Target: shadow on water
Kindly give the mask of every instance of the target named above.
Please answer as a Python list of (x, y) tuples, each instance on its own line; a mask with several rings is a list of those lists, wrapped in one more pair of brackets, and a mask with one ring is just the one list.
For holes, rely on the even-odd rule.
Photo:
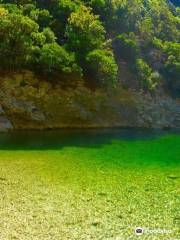
[(115, 128), (111, 129), (75, 129), (57, 130), (35, 131), (31, 130), (25, 131), (14, 131), (7, 133), (0, 133), (0, 150), (54, 150), (69, 146), (82, 147), (98, 148), (105, 144), (110, 144), (114, 140), (124, 140), (128, 141), (143, 140), (147, 140), (156, 139), (162, 136), (169, 134), (179, 134), (180, 132), (179, 130), (165, 130), (131, 129), (124, 129)]

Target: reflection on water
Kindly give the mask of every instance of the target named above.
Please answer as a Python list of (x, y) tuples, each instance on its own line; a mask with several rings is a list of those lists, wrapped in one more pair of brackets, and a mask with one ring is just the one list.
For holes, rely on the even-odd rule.
[(154, 139), (164, 135), (171, 134), (178, 134), (180, 131), (176, 130), (159, 130), (137, 129), (119, 129), (113, 128), (115, 129), (73, 129), (59, 130), (39, 131), (35, 131), (31, 130), (27, 131), (15, 131), (7, 133), (0, 133), (0, 150), (6, 149), (10, 150), (19, 149), (36, 149), (40, 150), (47, 149), (57, 149), (61, 148), (65, 146), (98, 147), (104, 144), (110, 144), (114, 140), (131, 140), (129, 141), (138, 140), (145, 140)]

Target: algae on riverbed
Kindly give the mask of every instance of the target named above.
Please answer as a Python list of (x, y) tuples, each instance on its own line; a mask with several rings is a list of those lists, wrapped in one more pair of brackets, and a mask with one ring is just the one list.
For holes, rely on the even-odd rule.
[(105, 240), (112, 239), (137, 239), (133, 229), (139, 226), (151, 229), (163, 229), (170, 230), (171, 234), (144, 234), (141, 239), (168, 239), (180, 237), (178, 230), (180, 218), (179, 213), (180, 199), (178, 194), (180, 162), (180, 135), (169, 134), (159, 136), (144, 138), (130, 130), (132, 137), (125, 138), (126, 134), (101, 134), (79, 135), (75, 132), (65, 136), (58, 135), (53, 144), (51, 132), (47, 134), (51, 140), (51, 144), (39, 141), (32, 142), (27, 134), (23, 145), (19, 137), (14, 137), (15, 141), (9, 141), (14, 138), (9, 135), (1, 135), (0, 142), (0, 239), (5, 240), (17, 239), (26, 240), (47, 240), (54, 239), (61, 240), (101, 239)]

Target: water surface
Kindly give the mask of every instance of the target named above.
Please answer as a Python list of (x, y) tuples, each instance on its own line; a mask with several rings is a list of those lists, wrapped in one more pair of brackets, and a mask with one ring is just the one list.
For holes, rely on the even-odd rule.
[(170, 131), (119, 129), (111, 129), (99, 130), (69, 130), (37, 132), (33, 131), (25, 131), (0, 134), (0, 235), (0, 239), (36, 239), (40, 240), (53, 239), (68, 239), (72, 240), (77, 239), (136, 239), (134, 232), (135, 227), (140, 226), (151, 229), (163, 229), (170, 230), (171, 234), (144, 234), (140, 239), (168, 239), (180, 237), (179, 230), (180, 218), (179, 214), (180, 198), (179, 194), (180, 166), (180, 136), (178, 132)]

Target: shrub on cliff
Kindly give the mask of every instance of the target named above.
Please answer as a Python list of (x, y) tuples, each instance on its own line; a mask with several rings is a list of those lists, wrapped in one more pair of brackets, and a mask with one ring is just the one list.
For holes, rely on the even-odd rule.
[[(74, 71), (74, 66), (80, 66), (84, 75), (84, 81), (94, 77), (98, 86), (100, 81), (114, 84), (115, 80), (115, 61), (121, 59), (125, 62), (125, 66), (136, 74), (135, 70), (138, 68), (140, 72), (147, 68), (146, 63), (154, 74), (157, 70), (163, 76), (162, 80), (162, 84), (168, 82), (173, 88), (177, 86), (175, 83), (179, 77), (179, 59), (178, 55), (180, 34), (179, 27), (180, 20), (179, 9), (167, 1), (161, 0), (73, 0), (0, 0), (0, 69), (16, 70), (19, 69), (30, 69), (35, 72), (40, 65), (40, 72), (42, 72), (61, 73)], [(66, 58), (67, 63), (62, 60), (63, 64), (56, 58), (56, 64), (52, 65), (48, 59), (48, 65), (42, 63), (42, 53), (44, 59), (44, 50), (47, 55), (47, 44), (56, 44), (53, 51), (55, 55), (60, 51), (56, 48), (63, 48), (68, 56), (74, 55), (73, 66), (69, 63), (69, 57)], [(112, 54), (112, 46), (106, 46), (105, 42), (113, 43), (114, 54)], [(155, 88), (154, 77), (150, 77), (147, 82), (153, 81), (153, 88)], [(122, 82), (128, 85), (129, 77), (125, 78)], [(112, 68), (112, 76), (110, 80), (110, 70), (110, 65)], [(145, 64), (137, 63), (140, 58)], [(160, 41), (160, 44), (154, 44), (154, 40)], [(107, 57), (107, 52), (111, 52), (111, 57)], [(96, 60), (100, 61), (95, 67)], [(143, 64), (145, 67), (136, 67)], [(103, 75), (102, 80), (97, 78)], [(117, 65), (120, 69), (121, 64)]]
[(158, 72), (153, 72), (153, 71), (146, 62), (142, 59), (137, 59), (136, 64), (137, 71), (138, 75), (143, 87), (150, 90), (154, 90), (158, 83), (160, 79), (160, 76)]
[(115, 86), (117, 82), (117, 76), (118, 68), (113, 56), (112, 52), (107, 50), (106, 51), (97, 49), (99, 50), (94, 50), (92, 51), (88, 54), (86, 59), (87, 63), (87, 67), (90, 75), (95, 79), (97, 84), (103, 86)]
[(81, 73), (81, 71), (80, 67), (76, 64), (74, 56), (74, 54), (70, 53), (69, 53), (61, 46), (56, 43), (50, 43), (52, 44), (47, 44), (43, 45), (43, 46), (40, 53), (39, 63), (40, 65), (40, 69), (42, 69), (43, 73), (52, 73), (50, 74), (57, 73)]
[(134, 33), (130, 33), (128, 34), (121, 34), (116, 37), (114, 41), (114, 46), (117, 56), (119, 56), (127, 61), (131, 63), (135, 63), (135, 62), (137, 58), (140, 54), (140, 50), (138, 44), (136, 40), (136, 35), (135, 37)]

